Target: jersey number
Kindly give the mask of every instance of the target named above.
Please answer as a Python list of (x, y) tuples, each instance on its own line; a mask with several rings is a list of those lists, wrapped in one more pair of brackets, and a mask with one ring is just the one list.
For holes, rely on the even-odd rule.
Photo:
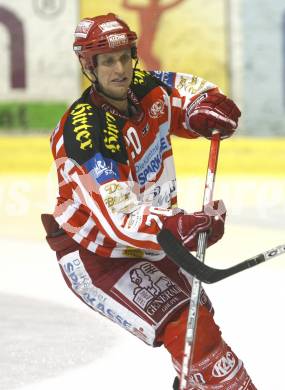
[(125, 138), (128, 145), (128, 146), (132, 145), (134, 149), (135, 150), (131, 152), (131, 157), (134, 158), (135, 158), (135, 156), (140, 154), (142, 150), (142, 148), (141, 143), (135, 128), (131, 127), (127, 130), (126, 138), (125, 136)]

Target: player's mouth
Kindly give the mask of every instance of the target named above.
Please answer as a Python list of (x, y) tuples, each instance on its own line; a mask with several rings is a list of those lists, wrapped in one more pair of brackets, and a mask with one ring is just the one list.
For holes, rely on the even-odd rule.
[(126, 77), (119, 77), (121, 78), (117, 77), (119, 78), (112, 79), (112, 83), (119, 86), (125, 85), (128, 81), (128, 78)]

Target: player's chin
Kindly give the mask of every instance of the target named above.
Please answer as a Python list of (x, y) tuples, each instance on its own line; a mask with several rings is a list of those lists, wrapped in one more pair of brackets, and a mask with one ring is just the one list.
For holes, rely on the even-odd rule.
[(127, 99), (127, 96), (128, 88), (118, 87), (117, 88), (113, 88), (112, 91), (112, 95), (116, 98), (122, 99), (125, 98)]

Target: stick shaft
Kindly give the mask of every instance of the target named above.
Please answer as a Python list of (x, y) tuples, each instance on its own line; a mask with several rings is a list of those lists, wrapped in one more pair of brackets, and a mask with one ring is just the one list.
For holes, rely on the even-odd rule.
[[(197, 323), (198, 311), (198, 307), (200, 299), (201, 287), (201, 281), (194, 277), (192, 280), (192, 287), (189, 311), (186, 330), (185, 343), (180, 382), (180, 390), (187, 390), (192, 366), (193, 365), (194, 347)], [(218, 131), (211, 140), (211, 143), (208, 162), (208, 167), (204, 192), (203, 203), (203, 208), (213, 200), (213, 193), (218, 159), (220, 140), (220, 138)], [(207, 244), (207, 232), (199, 233), (197, 251), (196, 255), (198, 260), (204, 263)]]

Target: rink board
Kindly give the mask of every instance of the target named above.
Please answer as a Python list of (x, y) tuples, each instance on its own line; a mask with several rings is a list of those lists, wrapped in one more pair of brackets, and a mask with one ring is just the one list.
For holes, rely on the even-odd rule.
[[(222, 174), (230, 175), (234, 174), (245, 175), (252, 174), (256, 175), (283, 176), (285, 171), (285, 138), (241, 138), (237, 137), (232, 139), (226, 140), (221, 143), (219, 166), (219, 175)], [(49, 172), (52, 168), (52, 157), (49, 144), (49, 137), (41, 135), (35, 136), (2, 136), (0, 144), (0, 160), (1, 174), (22, 173), (33, 173), (44, 174)], [(173, 137), (172, 141), (177, 174), (183, 176), (204, 174), (207, 162), (209, 146), (209, 141), (204, 139), (189, 140)]]

